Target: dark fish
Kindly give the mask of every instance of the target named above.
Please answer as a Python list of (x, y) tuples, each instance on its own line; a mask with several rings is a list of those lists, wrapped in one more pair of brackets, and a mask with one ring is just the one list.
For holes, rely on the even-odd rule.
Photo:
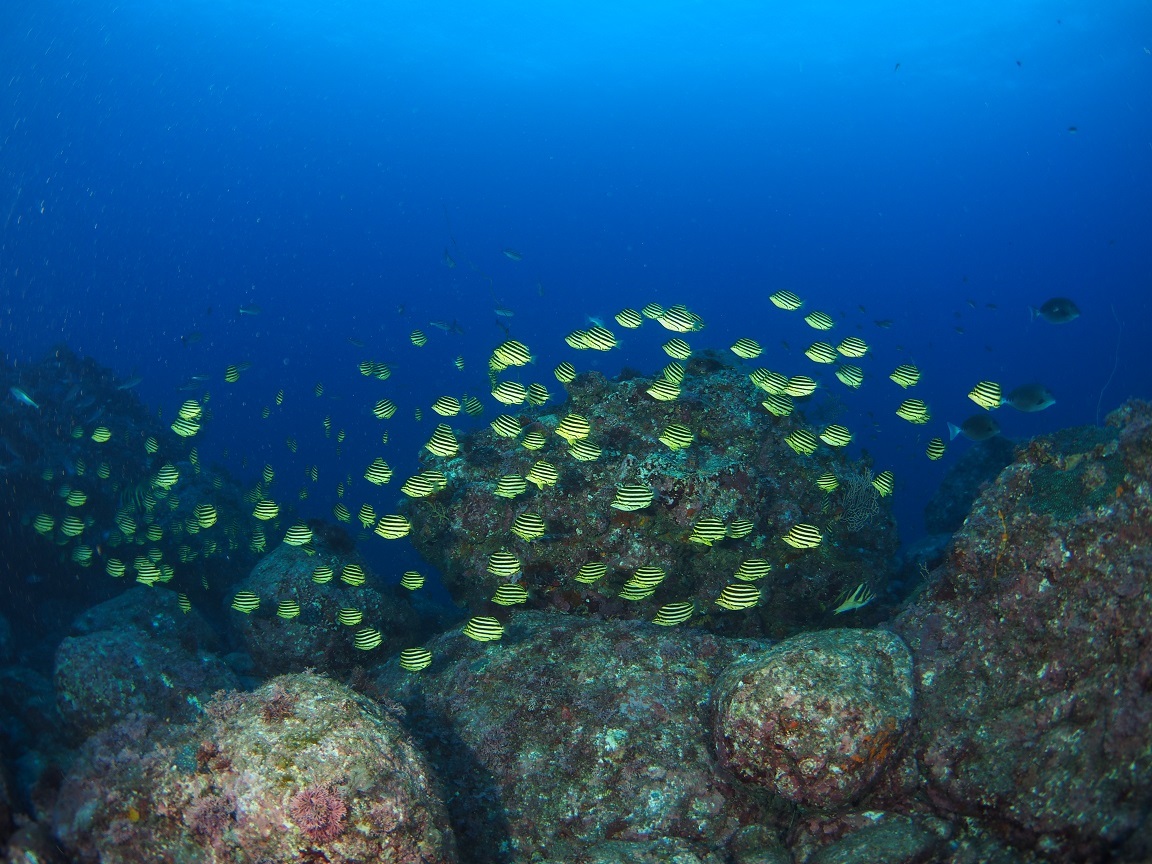
[(958, 426), (949, 422), (950, 439), (954, 439), (959, 435), (963, 435), (973, 441), (978, 442), (987, 440), (1000, 434), (1000, 428), (996, 421), (987, 415), (981, 414), (970, 417)]
[(442, 263), (450, 269), (454, 269), (456, 266), (456, 262), (450, 253), (447, 248), (445, 248), (442, 257)]
[(511, 248), (505, 248), (502, 252), (504, 256), (513, 261), (518, 262), (523, 261), (523, 254)]
[(873, 321), (876, 326), (882, 329), (889, 329), (894, 323), (892, 319), (882, 319)]
[(256, 316), (262, 313), (261, 307), (255, 304), (246, 304), (248, 305), (243, 305), (238, 308), (238, 314), (242, 316)]
[(1048, 300), (1037, 309), (1030, 307), (1030, 312), (1033, 319), (1038, 317), (1049, 323), (1057, 324), (1070, 322), (1080, 316), (1080, 311), (1072, 300), (1062, 297), (1057, 297)]
[(203, 338), (203, 334), (198, 331), (193, 331), (180, 337), (180, 341), (187, 346), (199, 343)]
[(1054, 404), (1056, 399), (1044, 384), (1034, 383), (1017, 387), (1009, 393), (1005, 401), (1014, 408), (1022, 412), (1031, 413), (1042, 411)]

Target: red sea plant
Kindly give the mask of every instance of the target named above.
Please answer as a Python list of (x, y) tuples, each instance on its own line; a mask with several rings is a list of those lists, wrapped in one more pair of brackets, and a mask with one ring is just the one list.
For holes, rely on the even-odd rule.
[(324, 842), (332, 840), (343, 831), (343, 821), (348, 809), (343, 801), (330, 786), (309, 786), (294, 795), (290, 800), (289, 809), (293, 821), (313, 842)]

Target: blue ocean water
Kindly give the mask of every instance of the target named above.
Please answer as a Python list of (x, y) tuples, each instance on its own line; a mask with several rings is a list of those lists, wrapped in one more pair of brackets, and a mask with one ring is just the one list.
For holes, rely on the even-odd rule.
[[(434, 424), (427, 407), (438, 394), (486, 394), (488, 352), (511, 333), (540, 357), (530, 376), (559, 392), (550, 370), (561, 358), (612, 375), (625, 366), (656, 372), (668, 333), (652, 324), (621, 335), (622, 349), (593, 357), (566, 349), (564, 334), (626, 306), (685, 303), (708, 322), (692, 347), (721, 349), (747, 335), (766, 345), (763, 366), (811, 372), (801, 352), (817, 334), (767, 298), (786, 288), (837, 319), (836, 336), (859, 334), (872, 346), (866, 385), (854, 393), (825, 375), (829, 408), (898, 482), (894, 505), (905, 542), (922, 534), (922, 508), (965, 440), (937, 464), (923, 458), (925, 441), (978, 411), (964, 395), (977, 380), (1047, 384), (1058, 402), (1042, 414), (996, 413), (1006, 435), (1018, 438), (1094, 422), (1129, 396), (1151, 397), (1152, 328), (1152, 11), (1147, 2), (984, 2), (918, 9), (899, 2), (435, 4), (43, 1), (0, 8), (0, 328), (5, 361), (20, 368), (61, 343), (140, 382), (140, 399), (171, 419), (191, 375), (209, 375), (213, 423), (198, 443), (203, 455), (252, 480), (266, 462), (311, 494), (297, 505), (308, 515), (328, 516), (337, 483), (381, 454), (405, 477)], [(892, 413), (904, 395), (886, 377), (897, 363), (917, 363), (933, 423), (913, 428)], [(1083, 315), (1062, 326), (1030, 320), (1029, 309), (1056, 295), (1073, 298)], [(367, 358), (392, 365), (390, 382), (362, 378), (356, 365)], [(397, 573), (415, 553), (373, 550), (383, 571)], [(382, 425), (369, 410), (384, 395), (402, 405), (396, 420)], [(251, 362), (236, 385), (222, 381), (226, 365)], [(347, 433), (339, 456), (321, 421)], [(417, 327), (429, 336), (419, 350), (408, 339)], [(280, 388), (285, 402), (261, 419)]]

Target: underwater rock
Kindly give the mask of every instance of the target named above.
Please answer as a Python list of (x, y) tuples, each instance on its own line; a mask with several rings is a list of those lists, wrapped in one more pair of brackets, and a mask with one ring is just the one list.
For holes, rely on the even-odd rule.
[(609, 841), (593, 845), (567, 857), (538, 859), (536, 864), (665, 864), (670, 861), (679, 864), (723, 864), (724, 859), (713, 853), (693, 851), (688, 843), (674, 838), (666, 838), (654, 841), (642, 842)]
[(955, 830), (947, 821), (928, 815), (867, 810), (840, 812), (835, 820), (817, 817), (802, 818), (797, 827), (798, 838), (789, 846), (796, 860), (814, 864), (917, 864), (952, 860), (942, 856), (946, 841), (951, 841)]
[(6, 663), (12, 658), (11, 628), (9, 623), (3, 615), (0, 615), (0, 663)]
[(218, 651), (220, 641), (214, 629), (195, 607), (186, 612), (181, 609), (175, 592), (156, 587), (135, 586), (112, 598), (96, 605), (78, 615), (72, 623), (72, 635), (85, 635), (105, 630), (134, 628), (154, 638), (176, 641), (188, 650)]
[(985, 441), (971, 444), (950, 467), (925, 507), (925, 526), (928, 534), (951, 534), (960, 528), (978, 496), (982, 486), (993, 481), (1003, 468), (1013, 461), (1016, 443), (1002, 436), (997, 436)]
[(13, 829), (15, 809), (12, 790), (7, 768), (8, 759), (3, 738), (0, 738), (0, 849), (2, 849)]
[(90, 739), (63, 784), (54, 815), (56, 836), (76, 861), (129, 864), (145, 861), (194, 861), (209, 864), (239, 861), (405, 861), (450, 864), (456, 860), (453, 836), (427, 764), (396, 720), (364, 697), (323, 676), (302, 674), (277, 678), (253, 693), (222, 692), (207, 705), (207, 714), (194, 724), (176, 727), (147, 717), (134, 717)]
[(1133, 400), (1108, 416), (1107, 426), (1070, 429), (1032, 440), (980, 497), (956, 539), (949, 561), (935, 572), (925, 592), (889, 626), (910, 645), (916, 659), (918, 718), (914, 747), (927, 793), (938, 812), (978, 818), (1002, 838), (1055, 862), (1102, 861), (1139, 831), (1152, 804), (1152, 630), (1152, 594), (1148, 589), (1152, 554), (1152, 405)]
[(54, 673), (57, 709), (72, 734), (87, 735), (111, 725), (133, 712), (153, 713), (176, 722), (186, 722), (197, 716), (200, 702), (219, 689), (238, 686), (236, 677), (210, 650), (219, 644), (213, 629), (195, 608), (186, 613), (180, 609), (175, 592), (159, 587), (136, 586), (78, 615), (72, 626), (73, 635), (62, 640), (56, 651)]
[[(258, 555), (257, 532), (270, 527), (254, 517), (249, 491), (220, 467), (200, 462), (199, 437), (183, 438), (138, 398), (132, 381), (120, 381), (112, 371), (59, 345), (47, 357), (27, 365), (0, 367), (0, 474), (0, 509), (8, 514), (0, 570), (6, 587), (5, 607), (22, 653), (29, 654), (56, 643), (79, 612), (141, 583), (185, 594), (196, 607), (210, 586), (222, 585), (249, 572)], [(36, 403), (35, 408), (10, 395), (13, 386)], [(294, 518), (287, 502), (280, 517)], [(143, 630), (152, 630), (143, 620), (134, 621)], [(163, 415), (170, 418), (172, 405), (163, 406)], [(200, 647), (212, 648), (207, 634)]]
[(838, 629), (799, 635), (767, 650), (762, 656), (729, 670), (716, 685), (714, 731), (718, 762), (740, 780), (801, 805), (829, 809), (841, 807), (860, 797), (886, 768), (899, 749), (904, 731), (912, 715), (913, 695), (912, 657), (902, 640), (888, 632)]
[(5, 855), (1, 860), (9, 864), (72, 864), (66, 860), (52, 835), (49, 827), (39, 822), (32, 821), (23, 823), (9, 838)]
[[(393, 586), (385, 586), (356, 552), (350, 538), (346, 544), (325, 541), (318, 524), (313, 524), (315, 554), (309, 554), (299, 547), (282, 544), (263, 557), (247, 578), (233, 588), (254, 592), (261, 600), (260, 609), (247, 615), (229, 608), (233, 590), (225, 603), (229, 623), (260, 672), (267, 675), (315, 669), (324, 672), (342, 672), (419, 642), (420, 619), (407, 593)], [(370, 654), (355, 648), (353, 636), (361, 627), (373, 627), (381, 633), (384, 642)], [(358, 587), (347, 584), (340, 578), (344, 567), (354, 563), (363, 569), (366, 582)], [(284, 599), (299, 603), (299, 616), (288, 620), (277, 616), (277, 605)], [(353, 627), (339, 623), (337, 616), (343, 608), (360, 610), (363, 622)], [(324, 565), (333, 571), (328, 582), (318, 585), (313, 579), (314, 571)], [(329, 533), (343, 535), (341, 529), (328, 528)]]
[[(646, 393), (654, 380), (638, 377), (609, 381), (597, 372), (581, 374), (567, 386), (568, 399), (561, 407), (510, 409), (523, 432), (548, 432), (541, 450), (531, 450), (486, 428), (460, 437), (460, 455), (446, 460), (423, 453), (426, 465), (445, 474), (447, 489), (406, 503), (415, 547), (440, 570), (455, 603), (480, 611), (508, 576), (489, 573), (489, 556), (504, 549), (517, 555), (520, 565), (519, 583), (529, 591), (528, 607), (651, 621), (663, 603), (693, 599), (702, 615), (694, 624), (726, 635), (778, 637), (826, 620), (837, 599), (863, 582), (880, 592), (896, 547), (896, 530), (888, 504), (870, 484), (865, 465), (849, 463), (840, 449), (820, 445), (810, 456), (799, 455), (784, 439), (797, 430), (816, 430), (834, 418), (797, 400), (797, 409), (788, 417), (775, 417), (760, 406), (764, 396), (744, 373), (707, 354), (689, 360), (680, 398), (673, 402), (658, 402)], [(773, 568), (757, 585), (763, 592), (759, 606), (731, 614), (714, 603), (746, 559), (763, 559)], [(571, 412), (587, 418), (592, 441), (603, 453), (594, 461), (577, 461), (554, 429)], [(508, 474), (524, 478), (541, 458), (559, 469), (556, 485), (527, 485), (526, 491), (510, 500), (495, 495), (497, 479)], [(668, 575), (650, 598), (622, 600), (620, 590), (636, 569), (647, 564), (662, 567)], [(694, 526), (708, 516), (732, 530), (734, 520), (751, 520), (751, 532), (737, 539), (725, 535), (711, 544), (690, 541)], [(617, 489), (621, 483), (639, 484), (653, 491), (652, 504), (632, 512), (612, 507)], [(825, 536), (815, 548), (792, 548), (782, 537), (797, 523), (815, 524)], [(545, 535), (529, 542), (511, 532), (514, 519), (525, 512), (544, 519)], [(672, 422), (686, 425), (696, 437), (689, 447), (673, 451), (659, 439)], [(573, 580), (580, 565), (603, 561), (610, 572), (592, 586)], [(840, 478), (841, 487), (828, 495), (815, 480), (830, 471)]]
[(71, 754), (68, 748), (68, 737), (56, 707), (55, 694), (50, 680), (31, 669), (19, 666), (0, 668), (0, 741), (5, 742), (10, 760), (11, 778), (17, 799), (26, 802), (37, 816), (55, 793), (55, 785), (58, 781), (60, 764), (66, 764)]
[(381, 669), (369, 691), (400, 702), (441, 776), (450, 780), (454, 793), (448, 803), (459, 842), (474, 862), (528, 861), (535, 856), (577, 861), (589, 849), (607, 841), (645, 842), (679, 837), (699, 856), (725, 843), (742, 825), (757, 823), (767, 806), (716, 773), (710, 752), (707, 720), (709, 692), (715, 677), (736, 658), (764, 649), (764, 642), (722, 639), (697, 629), (670, 630), (636, 622), (604, 622), (527, 610), (506, 617), (505, 635), (499, 643), (480, 644), (452, 631), (429, 642), (434, 663), (420, 674), (407, 674), (392, 666)]
[(131, 626), (63, 639), (57, 650), (54, 677), (58, 709), (66, 725), (73, 731), (83, 736), (108, 727), (134, 712), (152, 713), (175, 722), (187, 722), (199, 713), (199, 704), (217, 690), (237, 686), (236, 676), (217, 657), (206, 652), (186, 649), (177, 640), (158, 638)]

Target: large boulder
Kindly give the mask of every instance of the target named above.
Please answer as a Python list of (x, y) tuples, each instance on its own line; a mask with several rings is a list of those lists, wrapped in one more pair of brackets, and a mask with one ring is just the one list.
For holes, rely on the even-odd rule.
[(481, 645), (454, 631), (432, 640), (433, 664), (418, 675), (383, 668), (376, 677), (376, 694), (400, 702), (443, 777), (450, 778), (455, 793), (449, 803), (458, 837), (475, 862), (529, 861), (542, 856), (566, 861), (633, 860), (627, 857), (579, 857), (607, 842), (639, 845), (623, 847), (638, 853), (652, 842), (678, 840), (699, 855), (727, 844), (744, 825), (758, 823), (770, 807), (716, 771), (707, 727), (712, 682), (733, 660), (766, 647), (762, 642), (728, 640), (694, 629), (674, 631), (638, 622), (604, 622), (542, 612), (519, 612), (509, 617), (502, 641)]
[(738, 664), (724, 676), (717, 687), (714, 732), (719, 763), (743, 781), (800, 805), (834, 810), (860, 798), (895, 759), (912, 716), (913, 698), (912, 656), (901, 639), (881, 631), (835, 629), (793, 637), (746, 664)]
[(207, 713), (192, 725), (173, 726), (139, 715), (90, 739), (63, 785), (54, 812), (55, 833), (75, 861), (126, 864), (155, 861), (219, 864), (238, 862), (421, 862), (447, 864), (456, 860), (453, 837), (433, 776), (398, 721), (367, 699), (323, 676), (304, 674), (278, 678), (253, 693), (224, 693), (207, 705)]
[(1133, 401), (1109, 416), (1107, 426), (1070, 429), (1033, 440), (982, 494), (957, 536), (948, 562), (936, 572), (924, 593), (889, 626), (909, 644), (916, 659), (919, 720), (914, 745), (928, 797), (938, 811), (959, 818), (975, 817), (1002, 837), (1056, 862), (1104, 861), (1128, 844), (1120, 860), (1141, 860), (1152, 852), (1144, 825), (1152, 801), (1152, 631), (1145, 625), (1152, 617), (1152, 405)]
[(56, 650), (54, 677), (57, 705), (61, 716), (71, 732), (84, 736), (108, 727), (134, 713), (151, 713), (174, 722), (188, 722), (198, 714), (201, 706), (216, 690), (237, 687), (237, 680), (229, 668), (203, 646), (216, 644), (212, 630), (196, 611), (182, 612), (175, 593), (166, 589), (141, 587), (124, 593), (80, 615), (74, 626), (75, 635), (64, 638)]

